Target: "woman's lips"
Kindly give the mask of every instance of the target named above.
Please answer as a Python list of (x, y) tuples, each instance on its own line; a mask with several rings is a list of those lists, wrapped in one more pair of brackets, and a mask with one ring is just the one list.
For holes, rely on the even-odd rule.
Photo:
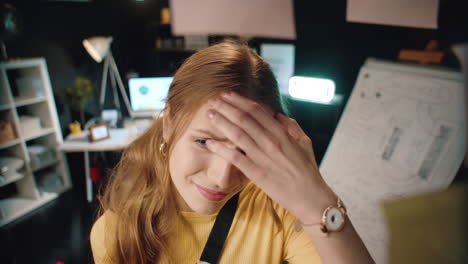
[(197, 188), (200, 193), (208, 200), (216, 202), (223, 200), (228, 194), (223, 192), (219, 192), (208, 189), (205, 188), (197, 184), (194, 184)]

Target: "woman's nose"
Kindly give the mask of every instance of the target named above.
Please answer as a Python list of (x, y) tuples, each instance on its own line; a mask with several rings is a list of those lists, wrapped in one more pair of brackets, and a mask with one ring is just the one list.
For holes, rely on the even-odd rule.
[(233, 163), (228, 162), (220, 157), (214, 157), (210, 163), (210, 167), (208, 171), (208, 175), (211, 181), (216, 184), (218, 188), (224, 190), (229, 189), (233, 180), (236, 168), (231, 164)]

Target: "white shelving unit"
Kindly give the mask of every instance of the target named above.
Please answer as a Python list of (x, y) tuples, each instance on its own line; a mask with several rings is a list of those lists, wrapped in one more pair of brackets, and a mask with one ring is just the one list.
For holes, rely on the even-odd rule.
[[(63, 140), (45, 58), (33, 58), (0, 63), (0, 120), (13, 123), (16, 136), (14, 140), (0, 144), (0, 157), (13, 157), (23, 159), (24, 167), (18, 170), (18, 175), (4, 179), (0, 184), (0, 227), (5, 225), (58, 197), (61, 193), (71, 188), (71, 181), (65, 156), (59, 149)], [(28, 148), (34, 145), (46, 146), (51, 152), (52, 157), (38, 165), (33, 163)], [(19, 118), (24, 115), (31, 116), (38, 118), (40, 123), (40, 128), (30, 131), (22, 131)]]

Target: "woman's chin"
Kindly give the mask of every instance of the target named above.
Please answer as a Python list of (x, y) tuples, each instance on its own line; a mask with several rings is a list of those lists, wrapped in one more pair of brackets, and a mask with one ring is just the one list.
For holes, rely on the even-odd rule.
[(192, 210), (197, 213), (199, 214), (203, 214), (208, 215), (217, 213), (221, 208), (224, 203), (221, 202), (217, 203), (206, 201), (202, 204), (198, 204), (197, 206), (192, 207)]

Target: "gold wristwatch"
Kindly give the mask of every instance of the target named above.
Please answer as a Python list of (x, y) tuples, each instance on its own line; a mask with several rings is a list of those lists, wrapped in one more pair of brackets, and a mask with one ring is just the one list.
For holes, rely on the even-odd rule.
[(309, 226), (319, 226), (322, 233), (327, 235), (331, 232), (336, 232), (340, 231), (344, 228), (346, 219), (347, 212), (346, 208), (342, 202), (338, 197), (337, 199), (337, 204), (332, 206), (327, 207), (324, 211), (322, 215), (322, 219), (321, 223), (317, 224), (307, 224), (296, 222), (296, 231), (299, 231), (301, 225), (306, 227)]
[(327, 234), (331, 232), (336, 232), (340, 231), (344, 228), (345, 224), (347, 211), (341, 200), (337, 197), (337, 205), (335, 206), (330, 206), (325, 209), (322, 216), (322, 222), (320, 225), (320, 230), (325, 234)]

